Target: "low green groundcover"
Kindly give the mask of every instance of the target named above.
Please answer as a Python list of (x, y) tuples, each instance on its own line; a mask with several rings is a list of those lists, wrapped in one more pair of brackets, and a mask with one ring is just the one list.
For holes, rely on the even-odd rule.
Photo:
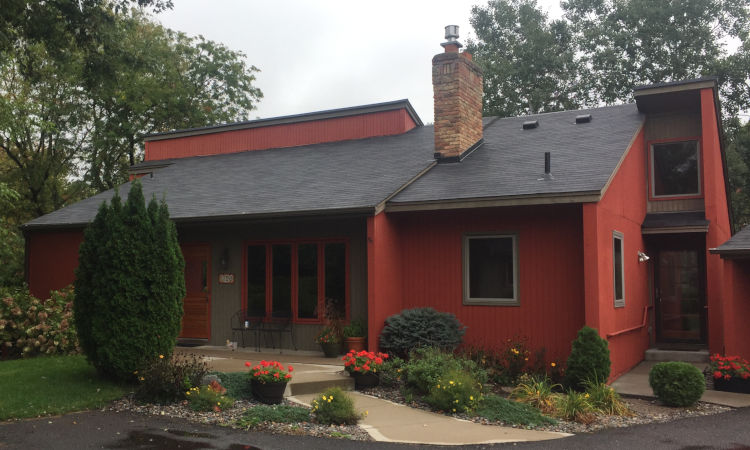
[(126, 385), (118, 384), (99, 378), (94, 368), (80, 354), (71, 356), (39, 357), (29, 359), (12, 360), (0, 362), (0, 389), (2, 393), (0, 404), (0, 420), (43, 416), (102, 407), (108, 403), (125, 395), (133, 387)]
[(475, 412), (477, 416), (485, 418), (489, 420), (500, 421), (510, 424), (514, 424), (528, 426), (536, 426), (557, 423), (554, 419), (548, 417), (541, 414), (539, 410), (531, 406), (521, 403), (515, 402), (493, 394), (488, 394), (483, 398)]

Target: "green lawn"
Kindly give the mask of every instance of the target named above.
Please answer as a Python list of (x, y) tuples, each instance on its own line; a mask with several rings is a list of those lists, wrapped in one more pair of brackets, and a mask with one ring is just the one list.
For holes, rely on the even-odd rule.
[(102, 407), (111, 401), (121, 397), (130, 390), (130, 386), (117, 384), (99, 378), (94, 368), (81, 356), (58, 356), (6, 361), (0, 362), (0, 420), (60, 414), (67, 412)]

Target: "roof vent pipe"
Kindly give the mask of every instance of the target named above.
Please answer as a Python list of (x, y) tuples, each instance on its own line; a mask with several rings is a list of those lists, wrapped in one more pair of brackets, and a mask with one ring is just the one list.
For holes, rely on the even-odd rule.
[(457, 25), (449, 25), (445, 27), (445, 38), (448, 42), (452, 42), (456, 41), (459, 36), (459, 26)]
[(529, 121), (524, 121), (522, 125), (522, 129), (527, 130), (538, 128), (539, 124), (539, 120), (527, 120)]
[(545, 152), (544, 155), (544, 173), (542, 177), (538, 178), (538, 181), (547, 180), (553, 180), (554, 178), (552, 174), (551, 173), (551, 152)]

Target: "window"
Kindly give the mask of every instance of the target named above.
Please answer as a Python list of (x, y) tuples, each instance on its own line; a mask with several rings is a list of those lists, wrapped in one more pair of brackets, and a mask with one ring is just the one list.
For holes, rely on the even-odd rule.
[(694, 140), (685, 140), (687, 141), (655, 143), (651, 145), (650, 161), (651, 165), (651, 191), (652, 197), (696, 196), (701, 194), (700, 179), (700, 169), (698, 143)]
[(248, 315), (260, 317), (292, 317), (297, 321), (318, 322), (323, 319), (325, 298), (330, 298), (342, 317), (346, 317), (347, 302), (348, 258), (348, 245), (344, 242), (321, 242), (294, 242), (251, 244), (246, 247), (246, 296)]
[(613, 233), (613, 276), (614, 298), (614, 307), (625, 307), (624, 281), (624, 241), (623, 234), (615, 231)]
[(518, 278), (517, 237), (513, 235), (466, 235), (463, 239), (463, 268), (464, 304), (489, 305), (519, 305), (518, 286)]

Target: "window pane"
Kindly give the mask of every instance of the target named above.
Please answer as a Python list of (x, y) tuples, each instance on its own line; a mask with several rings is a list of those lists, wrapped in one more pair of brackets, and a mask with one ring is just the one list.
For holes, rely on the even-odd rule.
[(247, 250), (247, 307), (248, 315), (253, 316), (265, 316), (266, 308), (266, 246), (249, 246)]
[(298, 248), (298, 318), (318, 318), (318, 285), (317, 244), (300, 244)]
[(291, 266), (291, 245), (285, 244), (272, 246), (272, 317), (291, 317), (291, 277), (292, 273)]
[(343, 243), (329, 243), (325, 245), (325, 295), (326, 299), (330, 299), (342, 318), (345, 317), (346, 309), (346, 245)]
[(509, 237), (500, 237), (498, 238), (472, 238), (468, 239), (469, 247), (469, 297), (473, 299), (514, 299), (514, 274), (513, 270), (514, 258), (513, 239)]
[(614, 247), (613, 251), (614, 265), (614, 286), (615, 300), (623, 300), (623, 258), (622, 239), (618, 237), (614, 237)]
[(653, 193), (657, 196), (676, 195), (699, 194), (698, 151), (696, 141), (653, 144)]

